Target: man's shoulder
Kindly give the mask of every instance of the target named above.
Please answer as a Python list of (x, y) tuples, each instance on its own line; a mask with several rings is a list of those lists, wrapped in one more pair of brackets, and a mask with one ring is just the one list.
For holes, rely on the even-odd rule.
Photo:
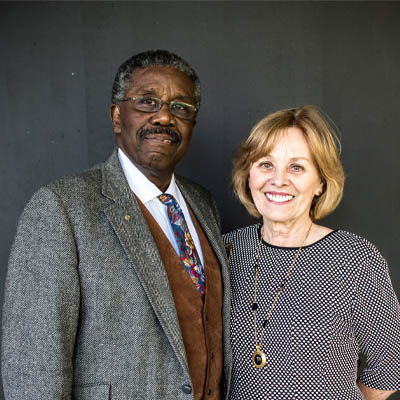
[(176, 182), (179, 188), (185, 192), (184, 195), (187, 194), (204, 199), (211, 200), (212, 198), (210, 191), (204, 187), (200, 184), (193, 181), (185, 177), (181, 176), (176, 176)]
[(201, 185), (187, 178), (179, 176), (175, 176), (175, 180), (185, 199), (189, 204), (194, 212), (198, 211), (204, 215), (213, 215), (218, 226), (219, 231), (221, 228), (221, 222), (219, 213), (217, 207), (217, 205), (210, 191), (205, 188)]
[(44, 188), (49, 189), (55, 192), (60, 195), (67, 194), (72, 197), (75, 194), (81, 194), (86, 191), (90, 191), (98, 189), (101, 187), (102, 177), (102, 169), (105, 163), (100, 163), (90, 168), (80, 172), (71, 175), (67, 175), (59, 178), (45, 185)]
[(63, 208), (73, 210), (90, 207), (91, 204), (97, 204), (101, 199), (104, 163), (100, 163), (92, 167), (83, 171), (58, 178), (42, 186), (35, 191), (26, 205), (25, 210), (33, 209), (33, 212), (39, 208), (44, 208), (43, 213), (48, 207), (50, 213), (52, 208), (56, 203)]

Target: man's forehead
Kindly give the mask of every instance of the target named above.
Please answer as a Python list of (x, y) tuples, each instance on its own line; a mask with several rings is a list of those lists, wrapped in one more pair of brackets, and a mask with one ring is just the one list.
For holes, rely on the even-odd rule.
[(135, 68), (132, 72), (130, 82), (130, 88), (156, 89), (166, 86), (172, 86), (178, 90), (183, 92), (186, 94), (193, 94), (194, 90), (194, 84), (190, 77), (176, 68), (169, 66), (162, 66), (157, 65), (141, 68)]

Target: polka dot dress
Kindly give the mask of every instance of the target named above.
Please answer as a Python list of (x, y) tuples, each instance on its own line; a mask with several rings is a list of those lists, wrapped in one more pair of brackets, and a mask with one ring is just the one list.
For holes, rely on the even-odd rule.
[[(364, 399), (356, 385), (358, 358), (360, 351), (367, 356), (367, 368), (361, 373), (361, 381), (369, 387), (384, 390), (400, 390), (400, 306), (391, 284), (386, 263), (376, 248), (365, 239), (342, 230), (334, 231), (312, 245), (303, 247), (284, 290), (276, 304), (262, 340), (262, 350), (268, 359), (263, 369), (253, 367), (251, 356), (255, 349), (253, 314), (251, 310), (254, 292), (254, 266), (261, 225), (257, 224), (224, 235), (224, 242), (233, 244), (230, 259), (232, 294), (231, 334), (233, 357), (233, 365), (230, 400), (262, 400), (317, 399), (342, 400)], [(298, 249), (272, 246), (263, 241), (260, 254), (257, 296), (257, 333), (260, 338), (263, 323), (277, 290)]]

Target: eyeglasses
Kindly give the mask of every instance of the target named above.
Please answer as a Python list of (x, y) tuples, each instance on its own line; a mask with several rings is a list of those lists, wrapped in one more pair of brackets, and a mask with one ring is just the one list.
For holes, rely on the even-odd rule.
[(135, 110), (149, 113), (153, 113), (157, 112), (162, 108), (164, 104), (168, 104), (170, 113), (178, 118), (188, 120), (193, 119), (198, 109), (193, 105), (178, 100), (174, 100), (167, 102), (155, 97), (143, 96), (136, 96), (122, 99), (121, 102), (132, 100), (134, 104)]

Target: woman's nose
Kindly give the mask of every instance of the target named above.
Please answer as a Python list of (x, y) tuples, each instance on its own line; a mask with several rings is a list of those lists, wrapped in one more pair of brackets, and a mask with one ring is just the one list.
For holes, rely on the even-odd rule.
[(288, 178), (286, 168), (275, 168), (274, 172), (271, 178), (272, 181), (271, 182), (272, 184), (278, 187), (284, 186), (288, 184)]

